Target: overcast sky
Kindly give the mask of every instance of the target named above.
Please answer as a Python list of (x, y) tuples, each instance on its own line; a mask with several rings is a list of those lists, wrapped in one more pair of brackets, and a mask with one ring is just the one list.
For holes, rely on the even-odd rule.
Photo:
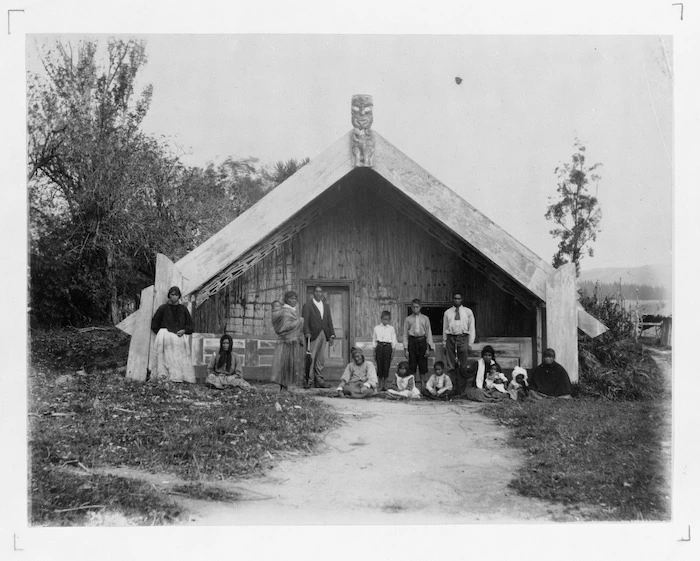
[[(544, 215), (549, 198), (556, 192), (555, 166), (571, 157), (575, 136), (585, 144), (589, 161), (602, 163), (598, 194), (603, 213), (602, 230), (594, 247), (596, 256), (584, 259), (583, 268), (671, 264), (672, 200), (672, 39), (658, 36), (463, 36), (255, 35), (145, 35), (149, 60), (139, 80), (154, 85), (152, 106), (143, 124), (147, 132), (162, 135), (185, 150), (184, 162), (201, 165), (230, 156), (255, 156), (266, 162), (316, 155), (350, 129), (350, 97), (357, 92), (374, 95), (374, 129), (547, 261), (557, 249)], [(35, 36), (29, 39), (28, 62), (32, 68)]]

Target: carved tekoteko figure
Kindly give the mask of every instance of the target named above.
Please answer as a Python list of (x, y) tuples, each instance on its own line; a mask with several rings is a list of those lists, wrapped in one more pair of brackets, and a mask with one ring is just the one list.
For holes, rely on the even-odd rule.
[(359, 94), (353, 95), (351, 105), (351, 121), (353, 126), (352, 141), (352, 145), (353, 163), (355, 167), (363, 166), (368, 167), (373, 166), (374, 143), (374, 137), (371, 128), (373, 121), (373, 105), (372, 96)]

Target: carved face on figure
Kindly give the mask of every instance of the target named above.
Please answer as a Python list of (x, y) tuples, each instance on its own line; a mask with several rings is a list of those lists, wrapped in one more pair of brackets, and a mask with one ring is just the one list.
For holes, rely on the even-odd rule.
[(373, 105), (372, 96), (368, 95), (355, 95), (352, 97), (351, 108), (351, 121), (354, 128), (365, 130), (371, 128), (373, 121)]

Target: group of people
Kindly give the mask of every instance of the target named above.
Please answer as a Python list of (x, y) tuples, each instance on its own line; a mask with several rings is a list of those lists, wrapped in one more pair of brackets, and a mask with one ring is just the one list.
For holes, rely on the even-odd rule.
[[(412, 311), (403, 324), (403, 343), (406, 361), (399, 362), (395, 374), (396, 389), (387, 389), (393, 355), (398, 343), (390, 312), (384, 311), (373, 331), (374, 362), (367, 360), (360, 348), (351, 348), (351, 361), (344, 370), (336, 390), (338, 395), (354, 398), (366, 398), (382, 393), (389, 399), (421, 399), (448, 400), (458, 396), (475, 401), (489, 402), (505, 398), (517, 399), (553, 397), (571, 398), (571, 386), (568, 373), (555, 359), (555, 350), (547, 349), (543, 354), (543, 362), (535, 368), (529, 376), (525, 368), (515, 367), (510, 379), (503, 373), (492, 345), (483, 347), (480, 360), (467, 367), (469, 349), (476, 337), (474, 313), (462, 304), (462, 294), (456, 291), (453, 295), (453, 305), (443, 314), (443, 334), (445, 346), (445, 363), (436, 360), (433, 373), (428, 377), (428, 357), (435, 349), (429, 317), (421, 313), (422, 302), (415, 298), (411, 304)], [(272, 379), (283, 391), (302, 382), (303, 387), (330, 388), (323, 376), (327, 346), (333, 346), (336, 338), (329, 304), (324, 300), (322, 287), (316, 286), (312, 298), (302, 308), (301, 316), (297, 311), (298, 295), (293, 290), (285, 293), (283, 302), (275, 301), (272, 305), (272, 325), (278, 338), (272, 365)], [(192, 333), (194, 329), (192, 318), (185, 306), (179, 303), (181, 295), (179, 287), (172, 287), (168, 294), (168, 302), (160, 306), (153, 317), (151, 327), (156, 336), (151, 376), (178, 382), (195, 382), (194, 371), (183, 335)], [(243, 378), (241, 360), (233, 350), (233, 339), (227, 334), (221, 337), (219, 349), (209, 361), (206, 383), (215, 388), (233, 387), (252, 389)], [(306, 364), (302, 365), (301, 357), (306, 356)]]

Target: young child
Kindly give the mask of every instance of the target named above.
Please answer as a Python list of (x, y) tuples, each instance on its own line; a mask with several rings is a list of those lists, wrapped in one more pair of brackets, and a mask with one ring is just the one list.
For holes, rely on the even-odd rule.
[(389, 389), (387, 393), (387, 398), (395, 398), (402, 397), (410, 399), (420, 399), (420, 392), (415, 384), (415, 375), (409, 374), (408, 369), (409, 365), (407, 361), (403, 361), (398, 364), (396, 375), (396, 385), (398, 390)]
[(381, 323), (373, 328), (373, 347), (375, 355), (375, 361), (377, 368), (377, 374), (380, 387), (380, 391), (386, 391), (386, 381), (389, 374), (392, 356), (397, 343), (397, 337), (394, 327), (390, 324), (391, 318), (391, 314), (388, 310), (381, 313)]
[(425, 315), (421, 314), (422, 305), (420, 299), (414, 299), (411, 304), (412, 314), (405, 319), (403, 329), (403, 342), (405, 355), (409, 360), (409, 373), (415, 375), (417, 368), (420, 376), (421, 387), (423, 387), (423, 378), (428, 372), (428, 360), (429, 352), (434, 349), (431, 327), (429, 318)]
[(444, 371), (444, 365), (442, 361), (437, 361), (434, 365), (434, 372), (428, 380), (425, 388), (423, 392), (424, 396), (430, 399), (447, 400), (451, 399), (453, 386), (451, 379)]
[(508, 382), (507, 376), (500, 372), (497, 364), (492, 362), (486, 375), (485, 384), (486, 389), (494, 389), (502, 393), (507, 394), (506, 385)]
[(529, 388), (527, 380), (527, 371), (523, 368), (517, 365), (514, 369), (512, 374), (513, 378), (508, 385), (508, 393), (512, 399), (517, 400), (520, 394), (527, 398)]

